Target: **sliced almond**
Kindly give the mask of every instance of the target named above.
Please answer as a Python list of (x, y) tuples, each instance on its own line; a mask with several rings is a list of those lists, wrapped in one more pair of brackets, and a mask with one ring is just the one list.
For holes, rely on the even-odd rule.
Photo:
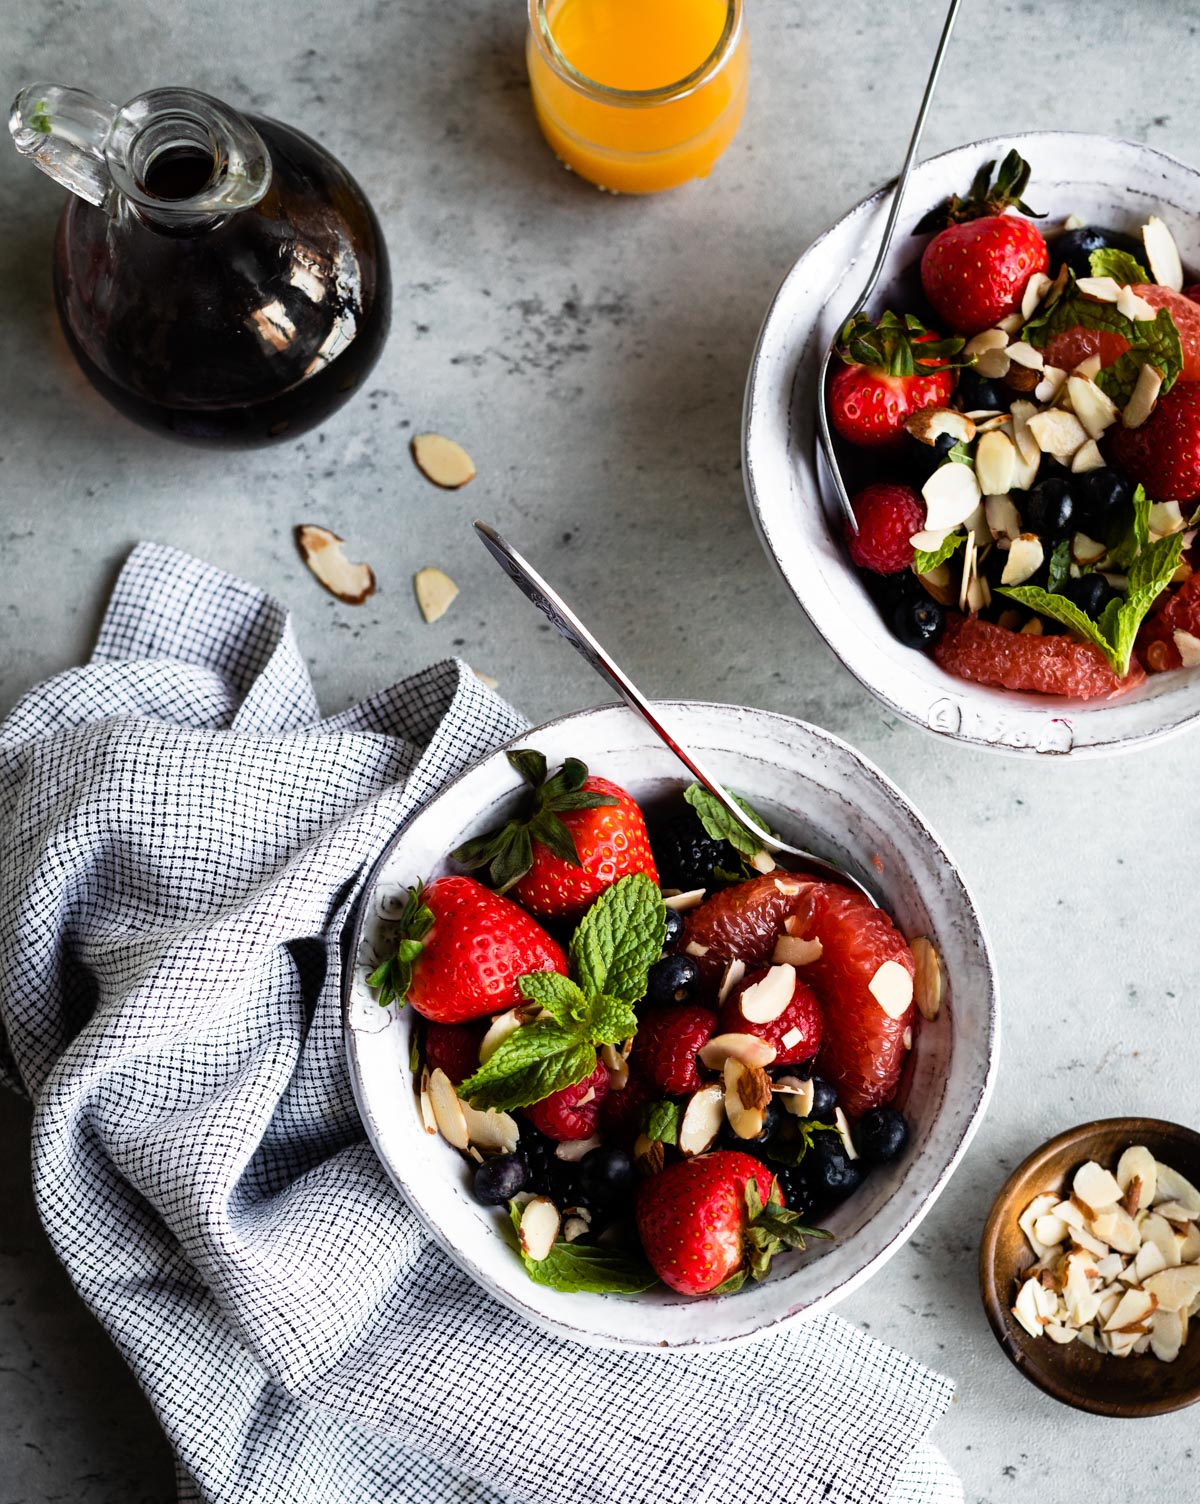
[(1043, 1322), (1041, 1317), (1036, 1293), (1039, 1287), (1036, 1279), (1027, 1279), (1020, 1287), (1012, 1312), (1015, 1318), (1031, 1337), (1041, 1337), (1043, 1328)]
[(763, 848), (748, 859), (748, 863), (754, 870), (762, 875), (766, 875), (775, 870), (777, 865), (773, 856)]
[(1033, 395), (1040, 403), (1048, 403), (1054, 401), (1065, 383), (1068, 375), (1067, 370), (1050, 365), (1046, 365), (1042, 374), (1042, 379), (1034, 389)]
[(1099, 1213), (1091, 1220), (1091, 1230), (1095, 1236), (1119, 1252), (1128, 1255), (1136, 1254), (1140, 1246), (1141, 1239), (1135, 1222), (1123, 1208), (1117, 1206)]
[(822, 942), (817, 939), (810, 940), (784, 933), (777, 939), (772, 958), (773, 962), (780, 964), (789, 964), (794, 967), (805, 966), (819, 959), (823, 952)]
[(373, 570), (366, 564), (349, 562), (345, 554), (342, 539), (327, 528), (306, 523), (295, 528), (295, 539), (304, 562), (322, 586), (345, 605), (360, 605), (377, 590)]
[(537, 1196), (526, 1204), (522, 1212), (519, 1230), (519, 1239), (522, 1252), (534, 1262), (540, 1262), (548, 1257), (558, 1237), (560, 1226), (559, 1212), (552, 1201), (543, 1196)]
[(1012, 542), (1001, 576), (1001, 585), (1019, 585), (1030, 579), (1041, 567), (1044, 560), (1044, 548), (1040, 538), (1033, 534), (1023, 534)]
[(480, 1043), (479, 1050), (480, 1065), (486, 1063), (499, 1047), (502, 1042), (533, 1017), (536, 1011), (527, 1005), (521, 1005), (495, 1016), (491, 1021)]
[(1154, 1195), (1150, 1198), (1154, 1204), (1169, 1201), (1176, 1201), (1186, 1208), (1192, 1217), (1200, 1217), (1200, 1191), (1179, 1172), (1161, 1162), (1156, 1162), (1156, 1179)]
[(1121, 288), (1117, 303), (1118, 312), (1132, 321), (1149, 322), (1156, 320), (1158, 310), (1138, 294), (1129, 285)]
[(1080, 1167), (1072, 1180), (1072, 1195), (1086, 1207), (1092, 1209), (1093, 1213), (1116, 1205), (1121, 1200), (1122, 1188), (1112, 1174), (1093, 1160)]
[(734, 958), (727, 963), (718, 992), (718, 1006), (722, 1006), (734, 990), (742, 981), (746, 972), (745, 962), (739, 958)]
[(948, 434), (958, 443), (968, 444), (975, 438), (976, 428), (971, 418), (954, 409), (932, 407), (921, 409), (905, 420), (904, 426), (912, 437), (927, 445), (935, 445), (938, 439)]
[(422, 1123), (427, 1134), (436, 1135), (438, 1130), (429, 1089), (429, 1072), (427, 1068), (422, 1071), (419, 1095), (419, 1104)]
[(836, 1107), (834, 1115), (836, 1126), (849, 1160), (858, 1160), (859, 1154), (855, 1147), (851, 1136), (849, 1124), (842, 1107)]
[(1174, 236), (1166, 224), (1156, 216), (1151, 216), (1142, 229), (1142, 238), (1150, 270), (1155, 282), (1176, 292), (1181, 292), (1184, 284), (1182, 262)]
[(1183, 1317), (1179, 1311), (1170, 1311), (1158, 1309), (1151, 1316), (1150, 1349), (1159, 1360), (1165, 1362), (1172, 1362), (1176, 1360), (1183, 1345), (1184, 1335)]
[(915, 1000), (922, 1017), (931, 1022), (937, 1019), (941, 1008), (943, 988), (942, 970), (939, 953), (927, 937), (922, 936), (910, 941), (909, 946), (913, 956), (915, 969), (913, 981), (913, 988)]
[(1103, 558), (1107, 551), (1106, 545), (1080, 532), (1073, 534), (1071, 542), (1071, 557), (1077, 563), (1084, 566), (1093, 565)]
[(1163, 1259), (1164, 1266), (1168, 1268), (1178, 1266), (1182, 1261), (1179, 1243), (1173, 1230), (1167, 1221), (1154, 1212), (1139, 1219), (1139, 1230), (1143, 1245), (1152, 1244), (1158, 1249)]
[(679, 1127), (678, 1146), (682, 1154), (689, 1157), (704, 1153), (712, 1144), (725, 1120), (725, 1090), (722, 1083), (708, 1083), (692, 1094), (684, 1111)]
[(725, 1033), (711, 1037), (697, 1053), (701, 1062), (709, 1070), (722, 1071), (727, 1060), (735, 1059), (748, 1066), (767, 1067), (774, 1061), (777, 1052), (774, 1045), (756, 1035), (741, 1033)]
[(1025, 321), (1018, 311), (998, 319), (996, 327), (1010, 337), (1016, 334), (1022, 327)]
[(1012, 361), (1007, 348), (993, 348), (984, 351), (976, 357), (975, 370), (986, 379), (1004, 379), (1009, 376), (1012, 368)]
[(627, 1086), (629, 1078), (629, 1068), (627, 1058), (616, 1045), (604, 1044), (600, 1050), (601, 1061), (608, 1073), (610, 1091), (622, 1091)]
[(1143, 1289), (1155, 1296), (1160, 1307), (1169, 1311), (1187, 1310), (1200, 1292), (1200, 1265), (1188, 1265), (1165, 1269), (1148, 1277), (1143, 1283)]
[(750, 1023), (763, 1024), (770, 1023), (781, 1017), (791, 1003), (796, 988), (796, 970), (791, 964), (783, 963), (772, 966), (761, 980), (746, 989), (740, 996), (738, 1006), (743, 1017)]
[(1073, 474), (1084, 474), (1097, 469), (1104, 468), (1106, 462), (1095, 440), (1088, 440), (1071, 458), (1070, 468)]
[(780, 1099), (786, 1111), (797, 1117), (807, 1117), (811, 1115), (815, 1091), (811, 1080), (802, 1081), (795, 1077), (780, 1077), (773, 1082), (773, 1095)]
[(1074, 414), (1061, 409), (1051, 409), (1039, 413), (1029, 419), (1028, 427), (1043, 453), (1054, 455), (1071, 455), (1086, 442), (1089, 436), (1080, 421)]
[(460, 1105), (471, 1145), (485, 1151), (510, 1155), (516, 1150), (519, 1139), (519, 1127), (517, 1121), (507, 1113), (492, 1109), (480, 1111), (460, 1099)]
[(458, 587), (453, 580), (440, 569), (430, 566), (419, 570), (414, 577), (414, 587), (419, 608), (426, 623), (436, 622), (444, 615), (459, 593)]
[(1067, 381), (1067, 392), (1073, 410), (1092, 440), (1097, 440), (1118, 418), (1119, 410), (1103, 390), (1093, 382), (1072, 374)]
[(1163, 374), (1154, 366), (1148, 362), (1142, 365), (1134, 390), (1122, 413), (1122, 423), (1127, 428), (1136, 428), (1144, 424), (1154, 410), (1163, 381)]
[(415, 463), (428, 480), (444, 489), (459, 489), (475, 477), (476, 470), (470, 455), (456, 442), (440, 434), (428, 432), (415, 435), (410, 446)]
[(932, 570), (918, 575), (917, 577), (922, 586), (929, 595), (943, 605), (949, 605), (952, 598), (952, 592), (950, 588), (950, 573), (948, 565), (944, 563), (937, 566)]
[(1121, 287), (1112, 277), (1103, 276), (1078, 278), (1076, 282), (1076, 288), (1083, 297), (1091, 301), (1115, 304), (1120, 296)]
[(700, 959), (708, 955), (710, 948), (695, 941), (689, 941), (685, 948), (685, 954)]
[(564, 1219), (562, 1231), (564, 1242), (571, 1243), (587, 1235), (590, 1229), (590, 1225), (580, 1214), (570, 1214)]
[(577, 1163), (588, 1153), (601, 1145), (602, 1141), (599, 1136), (594, 1135), (589, 1137), (581, 1139), (564, 1140), (556, 1144), (554, 1151), (556, 1158), (568, 1163)]
[(914, 549), (924, 552), (935, 552), (949, 534), (957, 530), (953, 528), (940, 531), (922, 530), (910, 536), (909, 542)]
[(980, 436), (975, 451), (975, 472), (979, 489), (986, 495), (998, 495), (1007, 494), (1012, 485), (1017, 462), (1017, 453), (1012, 440), (1007, 434), (997, 429)]
[(647, 1177), (661, 1173), (665, 1166), (665, 1147), (659, 1139), (652, 1140), (643, 1132), (637, 1136), (633, 1148), (633, 1157), (635, 1166), (640, 1176)]
[(769, 1079), (760, 1067), (748, 1066), (733, 1057), (726, 1060), (723, 1069), (725, 1114), (735, 1135), (746, 1141), (757, 1139), (762, 1133), (765, 1122), (765, 1110), (770, 1100), (771, 1088)]
[(980, 503), (981, 493), (973, 469), (968, 465), (950, 461), (940, 466), (923, 485), (922, 494), (927, 506), (926, 526), (928, 530), (950, 530), (962, 524)]
[(1174, 643), (1181, 659), (1181, 666), (1191, 668), (1200, 666), (1200, 638), (1182, 629), (1177, 628), (1173, 632)]
[(807, 886), (811, 886), (811, 882), (804, 882), (794, 877), (778, 877), (774, 878), (774, 885), (777, 891), (784, 896), (791, 897), (797, 896), (803, 892)]
[(1155, 1242), (1145, 1242), (1140, 1247), (1132, 1265), (1133, 1278), (1140, 1284), (1144, 1284), (1147, 1279), (1165, 1269), (1167, 1265), (1160, 1247)]
[(892, 1019), (900, 1019), (912, 1004), (914, 995), (914, 979), (908, 968), (896, 961), (889, 960), (882, 963), (875, 972), (867, 988), (885, 1013)]
[(1055, 1205), (1056, 1199), (1051, 1193), (1041, 1193), (1034, 1198), (1018, 1219), (1018, 1225), (1039, 1259), (1051, 1251), (1036, 1238), (1034, 1227), (1038, 1219), (1050, 1212)]
[(1044, 369), (1044, 358), (1041, 351), (1026, 342), (1015, 342), (1008, 346), (1007, 353), (1012, 361), (1029, 369), (1039, 372)]
[(450, 1144), (464, 1152), (468, 1149), (470, 1139), (463, 1107), (453, 1084), (443, 1070), (439, 1068), (432, 1071), (429, 1082), (429, 1092), (434, 1116), (439, 1132)]
[(1123, 1152), (1117, 1164), (1116, 1177), (1120, 1190), (1125, 1193), (1135, 1178), (1141, 1182), (1140, 1204), (1149, 1205), (1153, 1201), (1157, 1185), (1157, 1167), (1153, 1155), (1144, 1145), (1133, 1145)]
[(1045, 1335), (1051, 1340), (1061, 1345), (1066, 1345), (1076, 1340), (1078, 1333), (1074, 1328), (1062, 1325), (1051, 1321), (1043, 1329)]
[(1044, 273), (1037, 272), (1032, 274), (1028, 280), (1022, 297), (1021, 310), (1022, 320), (1027, 321), (1033, 316), (1045, 294), (1052, 285), (1052, 279)]
[(686, 912), (698, 906), (704, 901), (706, 889), (700, 888), (678, 893), (665, 898), (664, 903), (667, 908), (677, 912)]
[(990, 350), (1006, 348), (1009, 342), (1008, 334), (1004, 331), (997, 328), (990, 328), (973, 336), (968, 340), (963, 353), (968, 357), (977, 356)]
[(1021, 534), (1021, 520), (1016, 507), (1009, 495), (987, 495), (984, 504), (985, 515), (990, 532), (994, 538), (1006, 537), (1011, 541)]
[(1068, 1234), (1068, 1224), (1051, 1213), (1047, 1213), (1037, 1219), (1034, 1225), (1034, 1231), (1037, 1239), (1043, 1246), (1052, 1247), (1066, 1241)]

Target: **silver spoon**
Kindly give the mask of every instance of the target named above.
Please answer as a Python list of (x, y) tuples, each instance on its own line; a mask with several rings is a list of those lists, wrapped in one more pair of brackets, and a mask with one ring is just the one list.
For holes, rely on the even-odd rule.
[(838, 499), (847, 523), (854, 533), (858, 533), (858, 526), (833, 447), (827, 408), (827, 375), (842, 329), (865, 307), (880, 277), (896, 228), (906, 187), (914, 165), (920, 141), (961, 1), (951, 0), (944, 25), (901, 170), (893, 188), (889, 213), (874, 264), (854, 306), (839, 322), (834, 338), (825, 351), (818, 375), (817, 392), (818, 433)]
[(877, 899), (861, 882), (842, 869), (806, 850), (790, 845), (749, 818), (719, 782), (661, 722), (653, 706), (553, 588), (524, 557), (488, 524), (477, 519), (473, 526), (492, 555), (517, 586), (585, 660), (634, 709), (707, 791), (719, 800), (732, 817), (770, 852), (782, 853), (803, 861), (806, 871), (822, 878), (854, 887), (877, 905)]

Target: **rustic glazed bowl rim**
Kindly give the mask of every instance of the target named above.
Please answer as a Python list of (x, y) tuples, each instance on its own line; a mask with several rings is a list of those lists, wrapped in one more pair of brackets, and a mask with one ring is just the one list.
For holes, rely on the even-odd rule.
[[(933, 831), (882, 772), (837, 737), (789, 717), (742, 707), (669, 701), (662, 706), (703, 748), (702, 727), (712, 736), (732, 736), (735, 725), (747, 737), (788, 736), (788, 743), (851, 768), (865, 803), (867, 788), (895, 826), (895, 842), (914, 854), (904, 868), (919, 875), (918, 903), (929, 893), (947, 904), (941, 930), (958, 931), (955, 946), (978, 960), (974, 975), (961, 986), (963, 1011), (955, 1015), (952, 989), (949, 1033), (936, 1048), (946, 1055), (952, 1078), (931, 1101), (926, 1138), (880, 1206), (845, 1238), (845, 1259), (828, 1267), (828, 1284), (813, 1298), (797, 1294), (814, 1265), (791, 1271), (754, 1288), (751, 1299), (724, 1297), (644, 1309), (635, 1329), (631, 1316), (586, 1320), (586, 1307), (574, 1296), (569, 1310), (546, 1311), (545, 1301), (558, 1295), (523, 1279), (506, 1289), (486, 1267), (495, 1254), (454, 1246), (443, 1229), (451, 1193), (438, 1189), (427, 1207), (410, 1184), (405, 1155), (382, 1143), (388, 1125), (375, 1119), (381, 1093), (364, 1085), (369, 1044), (352, 1025), (356, 977), (369, 904), (384, 868), (422, 814), (475, 778), (481, 787), (472, 791), (476, 816), (488, 809), (487, 770), (501, 766), (506, 749), (578, 727), (598, 764), (607, 748), (614, 757), (640, 749), (621, 739), (641, 724), (624, 706), (601, 706), (569, 714), (522, 733), (471, 767), (399, 828), (373, 865), (343, 939), (342, 995), (348, 1068), (363, 1124), (385, 1170), (441, 1248), (485, 1290), (542, 1329), (591, 1346), (698, 1349), (756, 1340), (791, 1322), (817, 1315), (861, 1285), (908, 1240), (941, 1193), (973, 1137), (990, 1098), (997, 1066), (999, 1028), (994, 961), (977, 909), (957, 867)], [(795, 765), (777, 762), (774, 769), (804, 784), (803, 753), (797, 750)], [(838, 801), (809, 776), (814, 791), (830, 810)], [(858, 839), (860, 848), (884, 825), (877, 817)], [(870, 1227), (878, 1220), (880, 1243), (871, 1242)], [(642, 1297), (611, 1298), (632, 1308)], [(763, 1312), (755, 1298), (764, 1292), (770, 1309)], [(406, 1141), (412, 1127), (402, 1127), (394, 1136)], [(493, 1229), (486, 1241), (499, 1244), (502, 1233)], [(660, 1320), (648, 1330), (645, 1316), (656, 1313)], [(730, 756), (748, 756), (735, 744)], [(702, 1307), (704, 1321), (690, 1315)], [(505, 1258), (516, 1260), (506, 1243)]]
[[(878, 620), (879, 643), (864, 646), (855, 641), (858, 631), (820, 600), (825, 575), (834, 575), (856, 593), (862, 588), (851, 565), (842, 556), (809, 558), (810, 538), (801, 539), (788, 514), (792, 499), (766, 470), (782, 446), (789, 450), (788, 473), (792, 488), (825, 520), (829, 499), (818, 460), (807, 441), (794, 455), (798, 407), (811, 407), (820, 324), (834, 313), (833, 299), (852, 300), (874, 245), (859, 241), (885, 213), (890, 183), (869, 194), (824, 229), (787, 270), (769, 305), (752, 356), (743, 409), (743, 472), (748, 505), (762, 545), (818, 635), (859, 682), (896, 714), (945, 739), (1017, 757), (1087, 757), (1123, 752), (1180, 732), (1200, 717), (1200, 670), (1177, 684), (1155, 685), (1154, 696), (1097, 703), (997, 690), (937, 672), (891, 663), (883, 638), (888, 628)], [(1170, 154), (1138, 142), (1090, 133), (1045, 130), (1016, 132), (960, 145), (926, 159), (914, 169), (890, 264), (894, 269), (909, 240), (908, 226), (943, 195), (929, 192), (928, 181), (952, 167), (973, 172), (981, 160), (1015, 147), (1024, 154), (1056, 144), (1087, 155), (1092, 175), (1080, 187), (1123, 192), (1131, 205), (1152, 193), (1128, 187), (1128, 175), (1104, 166), (1113, 153), (1136, 158), (1145, 181), (1170, 177), (1188, 182), (1187, 207), (1169, 201), (1192, 225), (1200, 220), (1200, 170)], [(845, 285), (824, 275), (824, 291), (807, 286), (807, 278), (834, 254), (829, 243), (841, 230), (855, 237)], [(786, 438), (781, 438), (779, 408), (787, 408)], [(1136, 725), (1122, 713), (1136, 705)], [(1126, 723), (1116, 730), (1111, 723), (1116, 714)]]
[(979, 1275), (981, 1299), (991, 1330), (1006, 1357), (1024, 1378), (1060, 1403), (1088, 1413), (1120, 1419), (1138, 1419), (1182, 1410), (1200, 1401), (1200, 1378), (1172, 1393), (1136, 1404), (1107, 1399), (1102, 1391), (1076, 1389), (1060, 1377), (1026, 1361), (1031, 1340), (1010, 1317), (1016, 1268), (1000, 1271), (1000, 1235), (1006, 1224), (1024, 1209), (1014, 1206), (1024, 1180), (1040, 1166), (1054, 1160), (1065, 1150), (1077, 1151), (1081, 1160), (1091, 1157), (1086, 1146), (1115, 1131), (1136, 1141), (1148, 1131), (1169, 1141), (1185, 1141), (1200, 1153), (1200, 1132), (1169, 1120), (1136, 1116), (1120, 1116), (1094, 1120), (1063, 1131), (1035, 1148), (1008, 1176), (992, 1204), (980, 1242)]

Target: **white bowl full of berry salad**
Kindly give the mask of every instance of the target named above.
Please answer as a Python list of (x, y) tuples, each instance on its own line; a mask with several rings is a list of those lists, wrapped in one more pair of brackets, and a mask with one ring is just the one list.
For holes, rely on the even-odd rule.
[(672, 704), (663, 712), (761, 822), (870, 884), (879, 906), (850, 884), (823, 882), (780, 864), (705, 791), (687, 781), (670, 752), (625, 708), (583, 711), (532, 732), (473, 767), (399, 830), (368, 879), (349, 941), (344, 995), (348, 1059), (363, 1120), (383, 1164), (443, 1250), (491, 1293), (539, 1325), (588, 1344), (693, 1348), (749, 1339), (824, 1308), (856, 1287), (904, 1243), (941, 1191), (983, 1114), (995, 1065), (997, 1008), (988, 942), (956, 867), (923, 820), (879, 772), (834, 737), (793, 719), (726, 705)]
[[(1062, 755), (1117, 750), (1179, 729), (1200, 714), (1200, 555), (1195, 546), (1200, 490), (1200, 172), (1144, 145), (1072, 133), (1034, 133), (959, 148), (920, 165), (911, 179), (888, 266), (865, 312), (840, 326), (880, 233), (887, 195), (867, 198), (807, 250), (784, 280), (763, 326), (747, 391), (744, 438), (748, 498), (763, 541), (820, 634), (857, 677), (891, 708), (936, 733), (1008, 752)], [(846, 528), (814, 439), (817, 369), (829, 341), (838, 347), (826, 394), (838, 462), (858, 522), (857, 534)]]

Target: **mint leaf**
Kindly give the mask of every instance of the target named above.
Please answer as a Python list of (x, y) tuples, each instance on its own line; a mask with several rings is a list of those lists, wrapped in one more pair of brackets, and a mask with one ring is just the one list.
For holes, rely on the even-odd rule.
[(1099, 648), (1109, 660), (1115, 671), (1117, 667), (1113, 647), (1096, 622), (1065, 596), (1051, 593), (1039, 587), (1022, 585), (999, 588), (999, 593), (1013, 599), (1036, 613), (1049, 617), (1074, 631)]
[(936, 568), (949, 559), (961, 544), (966, 543), (966, 532), (957, 532), (947, 536), (935, 551), (914, 550), (913, 570), (918, 574), (925, 574)]
[(1092, 277), (1109, 277), (1124, 286), (1147, 284), (1154, 280), (1131, 253), (1118, 249), (1105, 247), (1093, 251), (1089, 257)]
[(617, 1044), (633, 1037), (637, 1029), (637, 1017), (631, 1005), (623, 1000), (603, 995), (592, 1003), (587, 1025), (589, 1037), (594, 1044)]
[[(762, 849), (762, 842), (734, 818), (721, 802), (699, 784), (693, 784), (685, 791), (684, 799), (695, 811), (706, 833), (713, 839), (727, 841), (741, 856), (752, 857)], [(731, 791), (726, 790), (737, 805), (763, 829), (769, 831), (769, 825), (749, 804)]]
[(575, 982), (555, 972), (544, 971), (521, 976), (518, 984), (523, 997), (528, 1001), (538, 1004), (549, 1013), (554, 1022), (567, 1030), (576, 1027), (589, 1016), (589, 1001)]
[(680, 1122), (682, 1114), (680, 1106), (676, 1103), (668, 1100), (660, 1100), (649, 1105), (644, 1113), (643, 1130), (648, 1138), (670, 1145), (677, 1145)]
[(636, 1002), (645, 996), (648, 968), (661, 957), (665, 941), (666, 913), (661, 891), (645, 873), (631, 873), (613, 885), (591, 906), (578, 926), (570, 944), (570, 966), (585, 994), (594, 998), (603, 994), (627, 1002)]
[[(768, 1141), (765, 1150), (767, 1160), (783, 1166), (797, 1166), (812, 1147), (816, 1133), (821, 1132), (839, 1133), (835, 1125), (808, 1119), (798, 1119), (795, 1124), (799, 1135), (791, 1140), (774, 1138)], [(815, 1234), (822, 1237), (827, 1234)]]
[(1138, 629), (1157, 598), (1166, 587), (1178, 566), (1183, 548), (1183, 535), (1181, 531), (1159, 539), (1145, 546), (1128, 572), (1129, 590), (1126, 600), (1120, 604), (1116, 613), (1115, 631), (1111, 632), (1121, 674), (1127, 673)]
[(1108, 555), (1107, 564), (1113, 570), (1126, 571), (1148, 542), (1151, 501), (1146, 494), (1143, 486), (1139, 485), (1132, 498), (1133, 516), (1127, 534)]
[(1131, 398), (1143, 364), (1153, 364), (1164, 377), (1160, 395), (1168, 391), (1182, 371), (1183, 361), (1179, 331), (1169, 311), (1163, 307), (1153, 321), (1134, 321), (1132, 325), (1137, 337), (1130, 339), (1131, 348), (1097, 374), (1095, 382), (1118, 406), (1124, 406)]
[[(535, 1261), (518, 1249), (527, 1273), (534, 1282), (568, 1293), (579, 1292), (633, 1294), (649, 1289), (658, 1282), (655, 1273), (644, 1260), (621, 1250), (580, 1243), (568, 1243), (559, 1238), (545, 1260)], [(514, 1202), (510, 1207), (510, 1218), (519, 1238), (521, 1207)]]
[(1048, 568), (1048, 591), (1053, 594), (1058, 592), (1063, 584), (1069, 577), (1071, 558), (1069, 539), (1063, 539), (1054, 549), (1051, 555)]
[(569, 1029), (551, 1020), (539, 1020), (522, 1026), (506, 1037), (485, 1063), (460, 1086), (459, 1092), (475, 1109), (508, 1111), (540, 1101), (554, 1092), (585, 1079), (596, 1067), (596, 1050), (578, 1027)]

